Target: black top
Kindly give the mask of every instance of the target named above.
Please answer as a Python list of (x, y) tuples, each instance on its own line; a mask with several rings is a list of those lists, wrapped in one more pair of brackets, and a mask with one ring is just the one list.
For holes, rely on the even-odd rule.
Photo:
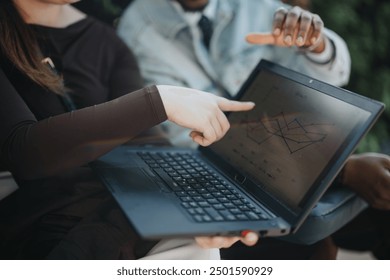
[(84, 198), (102, 191), (86, 164), (118, 145), (123, 144), (141, 132), (167, 119), (162, 102), (156, 87), (142, 88), (142, 80), (134, 57), (127, 47), (116, 35), (113, 29), (90, 18), (87, 18), (62, 29), (32, 25), (39, 36), (39, 42), (44, 56), (52, 58), (58, 72), (63, 75), (66, 87), (75, 104), (78, 109), (71, 112), (64, 106), (63, 99), (36, 84), (12, 65), (4, 56), (0, 54), (0, 170), (8, 170), (12, 172), (20, 187), (18, 191), (0, 202), (0, 241), (4, 245), (11, 240), (15, 241), (38, 220), (51, 211), (67, 207)]

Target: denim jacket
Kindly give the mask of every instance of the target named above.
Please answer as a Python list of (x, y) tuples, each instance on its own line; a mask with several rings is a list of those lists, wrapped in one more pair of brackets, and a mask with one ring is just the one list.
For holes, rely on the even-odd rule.
[(326, 62), (321, 62), (321, 55), (303, 52), (294, 47), (290, 48), (268, 46), (251, 45), (245, 41), (245, 35), (252, 32), (270, 32), (272, 28), (273, 18), (275, 10), (285, 4), (275, 0), (218, 0), (216, 17), (213, 22), (214, 30), (210, 45), (209, 52), (202, 43), (199, 30), (189, 25), (183, 16), (172, 4), (170, 0), (136, 0), (125, 10), (118, 27), (118, 32), (120, 36), (136, 54), (143, 76), (147, 84), (165, 84), (189, 87), (219, 94), (225, 93), (234, 96), (261, 58), (267, 59), (337, 86), (345, 85), (349, 80), (351, 62), (349, 52), (345, 43), (338, 35), (325, 28), (325, 34), (330, 40), (333, 57)]
[(138, 58), (142, 73), (148, 83), (181, 85), (213, 92), (219, 84), (232, 95), (236, 93), (260, 59), (264, 58), (338, 86), (344, 85), (348, 82), (350, 71), (350, 57), (345, 42), (337, 35), (329, 30), (325, 30), (325, 34), (333, 41), (335, 48), (334, 58), (326, 64), (315, 61), (315, 54), (306, 55), (295, 48), (283, 48), (279, 47), (250, 45), (245, 40), (245, 35), (251, 32), (269, 32), (272, 28), (273, 16), (276, 9), (284, 4), (274, 0), (223, 0), (218, 2), (218, 10), (214, 24), (214, 29), (209, 52), (202, 45), (199, 33), (189, 26), (184, 18), (172, 5), (170, 0), (137, 0), (128, 7), (120, 21), (117, 32), (132, 49)]

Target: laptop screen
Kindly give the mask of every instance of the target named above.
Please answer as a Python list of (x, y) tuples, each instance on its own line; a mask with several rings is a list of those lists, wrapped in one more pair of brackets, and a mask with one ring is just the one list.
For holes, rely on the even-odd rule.
[[(315, 182), (331, 164), (332, 160), (336, 159), (347, 139), (371, 114), (367, 111), (293, 80), (263, 69), (257, 75), (246, 89), (241, 99), (253, 101), (257, 104), (252, 111), (233, 113), (229, 114), (230, 129), (224, 138), (210, 147), (213, 153), (217, 155), (254, 182), (260, 185), (262, 189), (293, 209), (301, 208), (306, 196)], [(310, 84), (312, 80), (307, 79)]]

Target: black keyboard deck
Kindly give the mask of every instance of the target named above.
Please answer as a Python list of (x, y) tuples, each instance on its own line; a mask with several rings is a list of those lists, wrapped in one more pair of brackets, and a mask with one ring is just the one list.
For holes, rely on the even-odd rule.
[(199, 160), (189, 153), (169, 152), (141, 152), (137, 154), (148, 164), (148, 166), (153, 170), (162, 178), (181, 201), (181, 204), (196, 222), (226, 221), (245, 220), (263, 220), (268, 219), (264, 211), (245, 198), (229, 183), (207, 167)]

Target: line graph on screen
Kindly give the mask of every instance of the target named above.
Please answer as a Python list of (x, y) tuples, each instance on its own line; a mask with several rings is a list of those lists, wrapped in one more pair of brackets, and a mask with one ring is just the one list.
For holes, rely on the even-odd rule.
[(300, 117), (295, 114), (287, 114), (281, 112), (271, 117), (259, 117), (255, 119), (248, 119), (241, 122), (241, 125), (246, 125), (246, 136), (259, 145), (263, 144), (270, 140), (274, 140), (275, 136), (283, 142), (290, 153), (291, 154), (306, 148), (312, 145), (324, 142), (327, 136), (326, 127), (335, 125), (331, 123), (304, 122)]

